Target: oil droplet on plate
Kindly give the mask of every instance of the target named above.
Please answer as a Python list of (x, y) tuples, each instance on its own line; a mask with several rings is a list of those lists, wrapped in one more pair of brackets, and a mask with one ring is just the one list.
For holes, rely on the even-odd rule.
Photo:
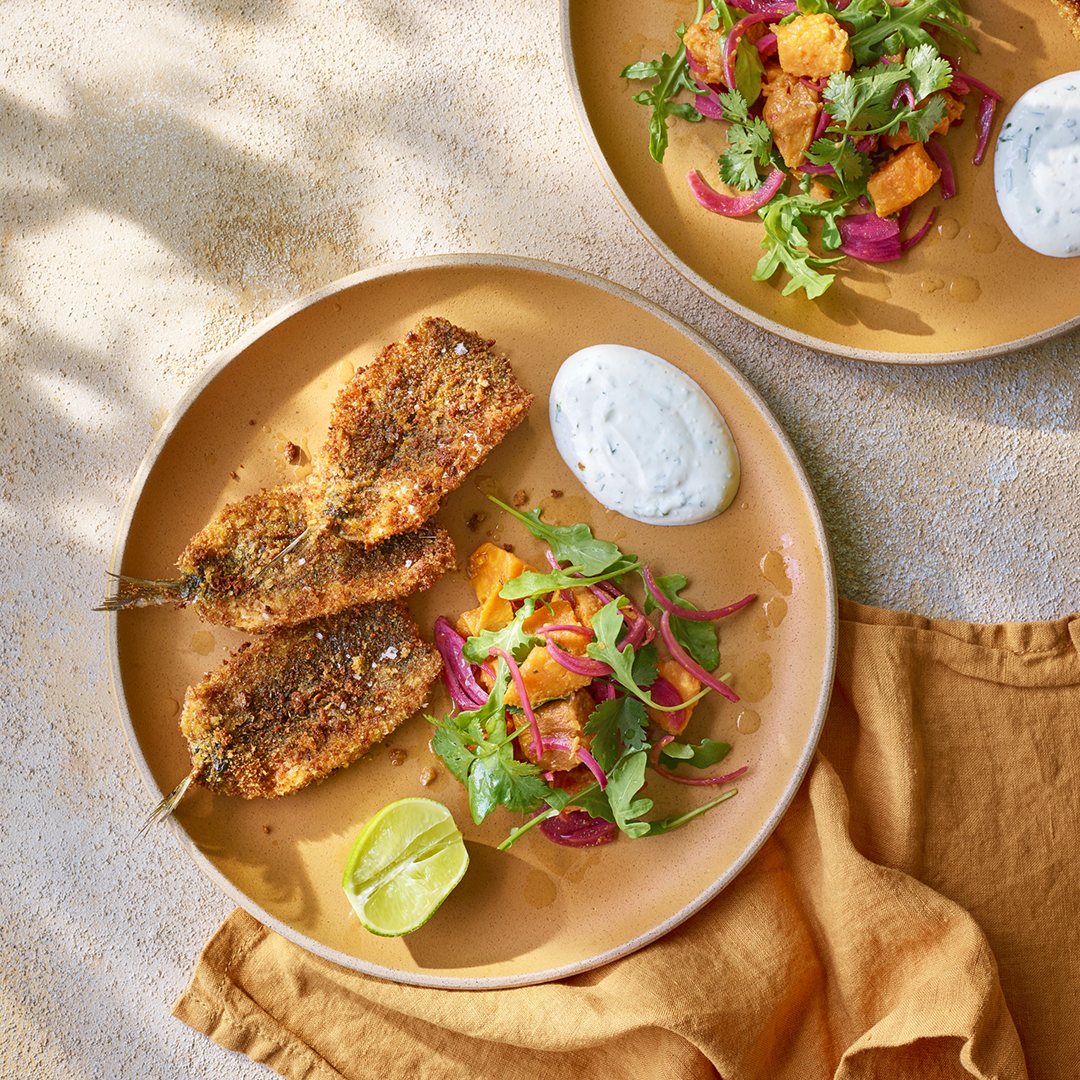
[(788, 602), (781, 597), (773, 597), (763, 603), (761, 612), (755, 616), (752, 625), (755, 635), (759, 641), (768, 641), (771, 637), (771, 629), (779, 626), (786, 616), (788, 611)]
[(759, 653), (738, 666), (734, 673), (734, 687), (743, 701), (758, 702), (771, 692), (773, 684), (771, 669), (771, 656), (767, 653)]
[(942, 279), (936, 278), (922, 281), (921, 286), (923, 292), (928, 293), (932, 293), (943, 289), (945, 284)]
[(190, 646), (195, 653), (204, 656), (210, 655), (216, 645), (216, 641), (213, 635), (209, 631), (201, 630), (195, 633), (191, 639)]
[(752, 709), (746, 709), (741, 712), (737, 718), (736, 723), (737, 730), (741, 733), (747, 734), (755, 732), (760, 728), (761, 720), (759, 713)]
[(1001, 233), (996, 227), (988, 223), (977, 223), (970, 228), (968, 234), (968, 240), (974, 250), (980, 253), (991, 253), (995, 251), (1001, 242)]
[(788, 603), (781, 597), (775, 597), (765, 602), (763, 606), (764, 613), (769, 624), (774, 627), (779, 626), (786, 616), (788, 609)]
[(349, 360), (345, 359), (339, 363), (337, 370), (337, 376), (342, 384), (347, 384), (351, 381), (355, 374), (355, 369), (353, 364)]
[(504, 502), (509, 502), (498, 479), (492, 476), (482, 474), (475, 477), (473, 481), (474, 486), (485, 496), (493, 496)]
[(937, 227), (937, 232), (942, 238), (947, 240), (955, 238), (959, 234), (960, 228), (959, 223), (954, 219), (948, 217), (944, 217), (939, 220)]
[(789, 596), (792, 591), (792, 584), (788, 575), (784, 558), (780, 552), (774, 549), (769, 551), (763, 558), (760, 565), (761, 572), (766, 579), (777, 588), (779, 592), (785, 596)]
[(957, 302), (968, 303), (975, 302), (981, 294), (981, 288), (978, 282), (970, 277), (962, 276), (953, 280), (950, 286), (950, 294)]

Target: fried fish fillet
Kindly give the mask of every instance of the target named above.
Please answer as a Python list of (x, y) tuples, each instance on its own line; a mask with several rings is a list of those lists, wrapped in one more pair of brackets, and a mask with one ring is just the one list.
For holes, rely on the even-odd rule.
[(224, 507), (189, 543), (177, 562), (181, 576), (172, 582), (119, 578), (116, 593), (103, 603), (106, 610), (170, 603), (180, 606), (191, 604), (204, 621), (258, 634), (337, 612), (357, 604), (389, 599), (425, 589), (456, 564), (456, 552), (448, 532), (433, 523), (413, 532), (399, 534), (372, 548), (349, 542), (327, 529), (310, 531), (295, 551), (280, 554), (307, 529), (305, 486), (301, 483), (262, 491)]
[(369, 604), (271, 634), (240, 646), (220, 667), (187, 692), (179, 726), (190, 747), (193, 771), (156, 811), (158, 820), (169, 813), (192, 781), (220, 794), (262, 799), (290, 794), (352, 763), (421, 707), (442, 666), (438, 652), (422, 639), (402, 600)]
[(400, 341), (386, 347), (371, 365), (360, 369), (338, 396), (332, 408), (328, 438), (313, 460), (309, 519), (331, 523), (342, 537), (369, 545), (419, 526), (434, 514), (443, 500), (524, 417), (534, 398), (517, 381), (505, 357), (491, 352), (494, 342), (437, 317), (426, 317)]

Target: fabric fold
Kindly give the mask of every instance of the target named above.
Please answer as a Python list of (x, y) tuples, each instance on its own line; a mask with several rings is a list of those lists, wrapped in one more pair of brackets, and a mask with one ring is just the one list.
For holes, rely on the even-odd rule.
[(632, 956), (561, 982), (497, 991), (447, 991), (390, 983), (338, 967), (276, 935), (241, 910), (230, 916), (204, 950), (174, 1013), (188, 1025), (290, 1078), (561, 1078), (602, 1077), (750, 1080), (974, 1077), (1019, 1080), (1065, 1075), (1076, 1066), (1080, 936), (1072, 911), (1080, 884), (1074, 841), (1080, 827), (1080, 619), (986, 627), (929, 620), (843, 602), (835, 691), (818, 753), (791, 806), (759, 853), (723, 893), (675, 930)]

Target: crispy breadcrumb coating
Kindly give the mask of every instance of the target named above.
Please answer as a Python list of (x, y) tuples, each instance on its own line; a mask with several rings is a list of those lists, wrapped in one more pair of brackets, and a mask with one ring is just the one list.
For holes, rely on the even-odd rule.
[[(170, 582), (119, 578), (116, 592), (102, 605), (108, 610), (171, 603), (178, 607), (191, 604), (204, 621), (260, 634), (363, 603), (389, 599), (425, 589), (456, 564), (456, 552), (449, 534), (434, 522), (370, 548), (346, 541), (327, 529), (307, 531), (304, 484), (267, 489), (224, 507), (191, 540), (177, 562), (181, 577)], [(295, 550), (282, 554), (301, 534), (305, 534)]]
[(180, 720), (180, 729), (191, 749), (194, 781), (216, 792), (248, 798), (282, 796), (319, 781), (356, 760), (423, 705), (431, 685), (442, 669), (438, 652), (423, 640), (401, 601), (369, 604), (277, 632), (244, 644), (202, 682), (188, 690)]
[(195, 609), (204, 620), (257, 633), (292, 625), (362, 603), (389, 599), (425, 589), (456, 564), (456, 552), (448, 532), (432, 523), (416, 531), (397, 535), (371, 548), (342, 539), (329, 530), (315, 530), (293, 551), (274, 559), (307, 528), (305, 486), (298, 484), (263, 492), (226, 507), (191, 541), (177, 562), (184, 578), (193, 583)]
[(333, 404), (327, 442), (314, 457), (309, 518), (332, 523), (342, 537), (369, 545), (419, 526), (435, 513), (445, 495), (454, 489), (524, 417), (534, 397), (519, 385), (505, 357), (491, 352), (494, 342), (456, 327), (443, 318), (426, 317), (399, 342), (387, 346), (370, 366), (360, 369)]

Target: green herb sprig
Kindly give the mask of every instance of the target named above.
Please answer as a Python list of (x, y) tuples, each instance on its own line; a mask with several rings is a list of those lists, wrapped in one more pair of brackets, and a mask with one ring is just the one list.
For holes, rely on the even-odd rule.
[[(976, 46), (964, 29), (970, 24), (959, 0), (910, 0), (902, 6), (883, 0), (853, 0), (841, 9), (828, 0), (798, 0), (798, 12), (777, 21), (787, 24), (800, 15), (827, 13), (846, 25), (854, 61), (851, 71), (831, 74), (822, 91), (822, 103), (832, 122), (805, 154), (811, 165), (832, 167), (816, 175), (819, 186), (812, 197), (809, 177), (804, 177), (795, 192), (784, 186), (757, 213), (763, 224), (762, 255), (751, 277), (766, 282), (782, 269), (789, 277), (782, 290), (785, 297), (802, 289), (808, 298), (818, 298), (832, 286), (837, 275), (830, 270), (846, 256), (826, 254), (841, 247), (839, 223), (850, 206), (867, 196), (867, 181), (874, 171), (871, 159), (855, 142), (898, 133), (903, 126), (913, 141), (925, 142), (948, 111), (940, 92), (949, 87), (954, 73), (937, 40), (943, 35), (976, 52)], [(774, 168), (791, 173), (781, 159), (765, 119), (750, 112), (761, 83), (746, 77), (745, 38), (735, 55), (743, 60), (743, 75), (736, 64), (736, 86), (718, 94), (728, 126), (726, 151), (717, 160), (721, 182), (744, 192), (755, 191)], [(655, 95), (639, 94), (634, 100), (653, 104), (659, 142), (650, 147), (659, 162), (667, 145), (667, 118), (682, 116), (682, 105), (669, 99), (683, 90), (699, 92), (690, 70), (681, 28), (679, 49), (675, 55), (623, 69), (627, 78), (655, 77), (665, 93), (662, 106)], [(742, 13), (737, 7), (716, 0), (710, 26), (723, 37)], [(820, 228), (822, 253), (811, 249), (812, 227)], [(695, 121), (702, 119), (697, 109), (683, 103)]]
[[(653, 745), (649, 740), (648, 708), (671, 712), (684, 709), (710, 691), (706, 687), (690, 701), (667, 707), (655, 702), (647, 689), (657, 678), (657, 650), (650, 642), (636, 649), (621, 639), (628, 629), (622, 611), (626, 598), (615, 599), (601, 607), (589, 621), (595, 636), (585, 654), (608, 665), (622, 693), (598, 703), (585, 724), (593, 755), (607, 779), (603, 787), (596, 782), (572, 794), (547, 782), (536, 765), (514, 756), (514, 740), (530, 730), (521, 709), (504, 701), (513, 676), (501, 655), (494, 666), (493, 685), (483, 706), (430, 720), (436, 727), (431, 746), (469, 793), (470, 812), (477, 825), (499, 806), (535, 816), (511, 833), (500, 847), (508, 847), (533, 826), (572, 805), (608, 821), (633, 838), (664, 833), (690, 821), (736, 793), (732, 788), (690, 812), (655, 821), (644, 820), (654, 804), (641, 794)], [(533, 535), (549, 544), (556, 559), (571, 565), (549, 575), (534, 574), (521, 589), (506, 582), (499, 595), (525, 595), (510, 624), (496, 631), (483, 631), (465, 640), (464, 657), (473, 664), (485, 663), (498, 648), (520, 662), (542, 639), (523, 629), (545, 594), (638, 571), (642, 560), (622, 552), (615, 543), (595, 539), (587, 525), (557, 526), (543, 522), (538, 508), (525, 514), (491, 499), (527, 527)], [(684, 647), (710, 671), (720, 664), (716, 633), (710, 622), (674, 618), (673, 627)], [(666, 741), (659, 751), (669, 768), (681, 763), (702, 770), (717, 764), (731, 747), (706, 738), (700, 745)], [(670, 575), (655, 579), (660, 590), (681, 608), (696, 610), (677, 594), (688, 584), (684, 575)], [(647, 598), (648, 611), (656, 604)]]

